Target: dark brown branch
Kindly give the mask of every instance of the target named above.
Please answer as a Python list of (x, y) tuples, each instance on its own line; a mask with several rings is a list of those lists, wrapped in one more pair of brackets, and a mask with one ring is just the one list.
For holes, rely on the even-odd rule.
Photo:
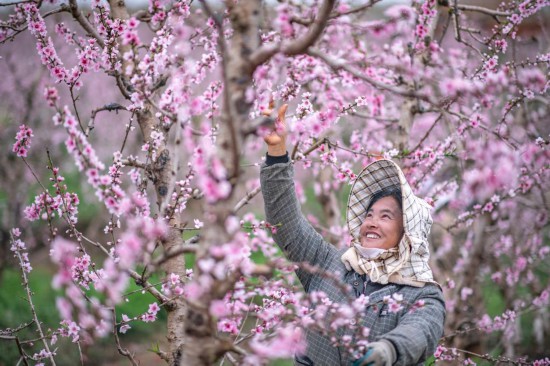
[(23, 363), (27, 366), (29, 366), (27, 359), (27, 358), (23, 349), (22, 346), (21, 342), (20, 342), (18, 337), (15, 337), (15, 340), (19, 351), (22, 357), (22, 359)]
[(160, 302), (164, 303), (169, 301), (169, 299), (157, 289), (154, 287), (148, 282), (142, 282), (142, 276), (138, 273), (132, 270), (128, 270), (129, 275), (135, 280), (138, 285), (143, 287), (143, 289), (150, 293), (152, 295)]
[(91, 118), (94, 119), (97, 113), (101, 112), (102, 111), (110, 111), (127, 110), (127, 108), (117, 103), (109, 103), (111, 104), (107, 104), (102, 107), (96, 109), (91, 112)]
[(270, 44), (262, 46), (251, 55), (250, 61), (254, 69), (268, 60), (279, 51), (289, 56), (297, 55), (303, 53), (316, 42), (325, 28), (336, 1), (334, 0), (325, 0), (321, 6), (315, 20), (306, 34), (301, 37), (289, 42), (284, 42), (280, 44)]
[(130, 101), (131, 97), (129, 90), (130, 90), (129, 86), (125, 81), (123, 77), (120, 73), (116, 72), (114, 76), (115, 76), (116, 82), (119, 89), (124, 97)]
[(83, 15), (78, 6), (76, 0), (69, 0), (69, 7), (70, 11), (74, 18), (90, 36), (94, 38), (103, 49), (105, 46), (103, 39), (101, 37), (89, 22)]
[(17, 329), (12, 329), (0, 330), (0, 339), (9, 340), (15, 340), (20, 356), (21, 354), (20, 362), (22, 362), (28, 366), (27, 355), (26, 355), (21, 342), (15, 334), (21, 330), (35, 323), (33, 319), (32, 321), (26, 324), (21, 324)]
[[(199, 247), (195, 244), (199, 242), (199, 236), (197, 235), (182, 243), (169, 248), (163, 255), (155, 259), (151, 264), (153, 268), (157, 267), (161, 265), (170, 259), (185, 253), (196, 253)], [(153, 269), (150, 270), (153, 271)]]
[(102, 111), (112, 111), (127, 110), (127, 108), (117, 103), (109, 103), (111, 104), (107, 104), (102, 107), (95, 109), (91, 112), (91, 117), (85, 132), (85, 136), (87, 136), (88, 137), (90, 132), (94, 129), (95, 125), (95, 118), (97, 114), (98, 113)]
[(297, 55), (303, 52), (317, 41), (327, 24), (328, 19), (336, 1), (334, 0), (325, 0), (322, 5), (314, 22), (308, 31), (305, 35), (287, 44), (283, 44), (282, 52), (289, 56)]

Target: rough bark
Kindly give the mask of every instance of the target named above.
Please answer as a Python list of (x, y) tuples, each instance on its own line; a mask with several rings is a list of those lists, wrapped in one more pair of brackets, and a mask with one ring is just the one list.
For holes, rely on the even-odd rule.
[(400, 151), (404, 151), (409, 145), (410, 130), (413, 124), (416, 102), (413, 98), (407, 98), (402, 104), (400, 111), (400, 115), (397, 132), (394, 140), (397, 147)]
[[(152, 161), (149, 168), (149, 176), (153, 184), (156, 194), (156, 201), (159, 211), (165, 215), (165, 211), (174, 187), (175, 169), (169, 146), (166, 143), (159, 147), (156, 160)], [(186, 307), (182, 297), (177, 297), (169, 302), (166, 306), (167, 316), (167, 337), (169, 350), (168, 355), (170, 365), (178, 365), (183, 352), (184, 342), (184, 327)], [(184, 245), (181, 233), (177, 228), (181, 225), (179, 215), (175, 215), (168, 223), (170, 227), (169, 232), (166, 238), (162, 243), (164, 252), (170, 252), (173, 247)], [(146, 104), (142, 110), (137, 113), (137, 118), (144, 141), (149, 141), (151, 134), (157, 123), (150, 110), (152, 107)], [(178, 274), (183, 279), (185, 275), (185, 260), (183, 255), (179, 255), (170, 258), (162, 264), (163, 271), (167, 274), (173, 273)], [(167, 141), (166, 137), (163, 141)]]
[[(474, 235), (467, 262), (463, 264), (470, 270), (465, 272), (462, 281), (456, 284), (457, 291), (466, 287), (471, 288), (473, 292), (468, 299), (468, 304), (478, 304), (483, 302), (482, 294), (482, 290), (480, 286), (479, 274), (476, 269), (481, 268), (481, 264), (484, 260), (484, 250), (487, 237), (486, 229), (488, 224), (489, 216), (482, 216), (475, 222)], [(446, 333), (451, 333), (457, 330), (463, 330), (476, 326), (471, 322), (474, 318), (481, 315), (473, 313), (473, 308), (461, 306), (458, 303), (454, 311), (447, 314), (446, 329)], [(456, 336), (452, 341), (452, 346), (461, 349), (477, 353), (482, 353), (482, 338), (480, 332), (468, 332), (463, 336)]]
[[(220, 130), (218, 145), (221, 159), (230, 175), (233, 185), (239, 177), (239, 158), (243, 135), (241, 129), (248, 117), (252, 103), (246, 99), (246, 89), (252, 85), (252, 75), (254, 70), (249, 60), (251, 53), (259, 46), (260, 2), (251, 0), (229, 6), (230, 18), (234, 33), (228, 46), (221, 44), (223, 60), (223, 69), (225, 85), (224, 95), (223, 118)], [(221, 38), (220, 43), (225, 41)]]
[[(408, 150), (409, 146), (410, 132), (414, 123), (414, 115), (418, 112), (419, 100), (416, 98), (408, 97), (403, 102), (400, 109), (400, 116), (397, 128), (397, 132), (394, 141), (395, 144), (400, 151)], [(439, 19), (439, 15), (435, 15), (429, 25), (428, 36), (433, 40), (436, 27)], [(406, 87), (414, 94), (419, 87), (418, 85), (411, 84)], [(415, 56), (412, 61), (418, 65), (421, 65), (423, 61), (421, 56)]]

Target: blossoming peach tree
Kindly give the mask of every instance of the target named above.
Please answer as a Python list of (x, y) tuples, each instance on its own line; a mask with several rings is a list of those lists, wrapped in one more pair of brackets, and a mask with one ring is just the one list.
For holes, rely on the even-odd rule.
[[(263, 222), (258, 176), (264, 150), (262, 139), (276, 120), (262, 112), (288, 102), (289, 152), (297, 168), (297, 192), (300, 202), (317, 201), (317, 215), (307, 217), (334, 246), (350, 245), (344, 217), (345, 193), (361, 167), (381, 156), (397, 160), (417, 193), (433, 205), (432, 267), (445, 292), (447, 307), (446, 332), (435, 355), (436, 362), (459, 360), (469, 365), (480, 359), (550, 365), (544, 345), (549, 339), (548, 223), (550, 171), (549, 158), (549, 37), (547, 0), (506, 1), (494, 8), (467, 5), (455, 0), (402, 2), (314, 0), (306, 2), (214, 1), (150, 0), (147, 8), (131, 13), (121, 0), (94, 0), (86, 7), (74, 0), (23, 0), (0, 4), (8, 13), (0, 23), (0, 41), (5, 48), (29, 32), (36, 46), (36, 58), (50, 74), (43, 95), (51, 117), (34, 126), (22, 120), (10, 147), (36, 178), (35, 198), (24, 207), (24, 220), (11, 230), (10, 248), (20, 267), (34, 328), (39, 336), (31, 342), (18, 336), (23, 324), (2, 331), (0, 337), (18, 349), (23, 364), (56, 364), (58, 338), (66, 337), (79, 346), (112, 334), (118, 352), (136, 365), (140, 359), (126, 348), (124, 335), (138, 322), (155, 322), (160, 309), (167, 311), (167, 345), (153, 351), (170, 365), (264, 364), (275, 358), (289, 358), (306, 347), (300, 330), (307, 327), (329, 335), (335, 344), (358, 356), (365, 350), (369, 330), (357, 325), (369, 298), (361, 297), (336, 305), (321, 293), (303, 294), (291, 273), (297, 267), (334, 281), (333, 276), (305, 263), (288, 263), (269, 237), (281, 224)], [(52, 286), (64, 293), (56, 302), (62, 323), (45, 325), (38, 317), (28, 280), (33, 258), (25, 243), (25, 230), (33, 220), (45, 223), (43, 237), (57, 270)], [(82, 182), (101, 205), (103, 232), (87, 236), (79, 223), (79, 196), (63, 177), (73, 167), (81, 173)], [(132, 281), (157, 300), (128, 314), (116, 311), (127, 296)], [(63, 130), (64, 145), (49, 149), (73, 163), (54, 161), (44, 147), (33, 144), (34, 134)], [(393, 312), (413, 311), (423, 304), (406, 304), (398, 297), (384, 299)], [(113, 120), (106, 134), (120, 136), (119, 142), (107, 144), (99, 125), (109, 117)], [(84, 115), (80, 96), (92, 84), (95, 96), (85, 100), (95, 109)], [(487, 308), (487, 288), (502, 304), (498, 311)], [(97, 105), (102, 89), (114, 97), (110, 103)], [(102, 85), (91, 83), (94, 77), (106, 77)], [(154, 273), (161, 276), (160, 283), (150, 281)], [(59, 47), (72, 50), (61, 55)]]

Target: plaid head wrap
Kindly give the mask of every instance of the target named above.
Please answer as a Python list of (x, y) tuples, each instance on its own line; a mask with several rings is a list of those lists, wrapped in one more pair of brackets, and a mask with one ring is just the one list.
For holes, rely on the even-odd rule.
[[(360, 274), (368, 273), (371, 280), (382, 284), (393, 283), (422, 287), (427, 283), (435, 283), (431, 269), (428, 264), (429, 254), (428, 236), (433, 222), (430, 214), (431, 206), (422, 199), (415, 196), (402, 171), (395, 163), (389, 160), (379, 160), (370, 164), (359, 174), (352, 187), (348, 201), (347, 214), (347, 221), (349, 230), (353, 238), (353, 245), (343, 254), (341, 259), (348, 268), (352, 268)], [(401, 188), (404, 234), (398, 246), (382, 253), (374, 258), (365, 258), (355, 246), (360, 246), (360, 227), (366, 217), (367, 209), (374, 195), (379, 192), (390, 187), (397, 187)]]

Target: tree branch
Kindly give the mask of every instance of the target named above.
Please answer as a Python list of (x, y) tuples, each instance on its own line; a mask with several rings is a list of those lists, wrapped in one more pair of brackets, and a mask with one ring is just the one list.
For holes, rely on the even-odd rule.
[[(23, 281), (23, 285), (26, 291), (27, 296), (27, 300), (31, 309), (31, 312), (39, 334), (42, 341), (45, 349), (49, 355), (50, 362), (55, 366), (56, 364), (52, 354), (50, 351), (49, 346), (46, 340), (36, 312), (32, 298), (32, 293), (26, 273), (24, 266), (24, 262), (19, 250), (15, 251), (15, 252), (18, 259), (19, 263), (22, 273)], [(14, 240), (12, 236), (11, 242), (12, 240), (12, 244)]]
[(101, 48), (105, 48), (105, 43), (101, 37), (89, 22), (83, 15), (78, 6), (76, 0), (69, 0), (69, 7), (70, 11), (74, 18), (83, 28), (87, 33), (97, 41)]
[[(456, 8), (460, 10), (469, 11), (473, 11), (493, 16), (497, 16), (506, 17), (510, 16), (512, 14), (502, 11), (495, 10), (474, 5), (456, 4)], [(445, 0), (443, 1), (438, 1), (439, 5), (447, 7), (450, 7), (449, 1)], [(453, 6), (455, 6), (454, 3)]]
[(171, 247), (161, 256), (155, 259), (151, 264), (154, 267), (150, 270), (153, 271), (155, 267), (157, 267), (164, 263), (168, 260), (181, 254), (188, 253), (196, 253), (198, 249), (197, 244), (199, 240), (199, 236), (197, 235), (184, 242)]
[[(0, 44), (4, 44), (8, 41), (12, 41), (18, 34), (24, 31), (29, 27), (26, 23), (22, 28), (18, 29), (13, 29), (13, 27), (9, 25), (9, 28), (14, 30), (14, 33), (7, 37), (2, 41), (1, 40)], [(59, 8), (57, 9), (52, 10), (42, 15), (42, 19), (52, 15), (59, 13), (66, 12), (70, 12), (70, 11), (69, 7), (65, 4), (61, 4)]]
[(95, 118), (97, 114), (98, 113), (102, 111), (112, 111), (127, 110), (127, 108), (117, 103), (109, 103), (111, 104), (107, 104), (102, 107), (95, 109), (91, 112), (90, 122), (89, 122), (85, 132), (85, 134), (88, 138), (90, 132), (94, 129), (95, 125)]
[(458, 19), (459, 15), (458, 8), (457, 0), (453, 0), (453, 10), (452, 12), (453, 22), (455, 30), (455, 39), (459, 42), (461, 42), (460, 28)]
[(148, 168), (148, 164), (142, 162), (138, 160), (136, 159), (138, 158), (127, 158), (129, 159), (122, 160), (121, 163), (125, 166), (129, 166), (138, 168), (146, 170)]
[(127, 349), (122, 347), (118, 334), (117, 327), (116, 316), (116, 312), (115, 307), (111, 309), (113, 316), (113, 334), (115, 338), (115, 341), (118, 352), (123, 356), (127, 357), (133, 366), (137, 366), (140, 364), (134, 359), (134, 355)]
[(267, 61), (275, 54), (280, 51), (288, 56), (292, 56), (303, 53), (317, 41), (326, 26), (332, 10), (335, 4), (336, 0), (325, 0), (321, 6), (314, 22), (305, 35), (292, 41), (279, 44), (268, 44), (261, 47), (251, 55), (250, 60), (253, 69)]
[(254, 197), (261, 191), (261, 187), (259, 186), (258, 186), (251, 191), (246, 193), (245, 197), (242, 198), (235, 206), (232, 211), (232, 214), (234, 214), (244, 206)]
[(359, 71), (353, 68), (343, 61), (336, 60), (316, 49), (311, 48), (307, 50), (307, 54), (320, 59), (333, 69), (335, 71), (343, 70), (379, 89), (388, 91), (392, 93), (406, 97), (411, 97), (420, 99), (431, 103), (427, 96), (416, 93), (410, 90), (406, 90), (390, 85), (382, 83), (363, 74)]

